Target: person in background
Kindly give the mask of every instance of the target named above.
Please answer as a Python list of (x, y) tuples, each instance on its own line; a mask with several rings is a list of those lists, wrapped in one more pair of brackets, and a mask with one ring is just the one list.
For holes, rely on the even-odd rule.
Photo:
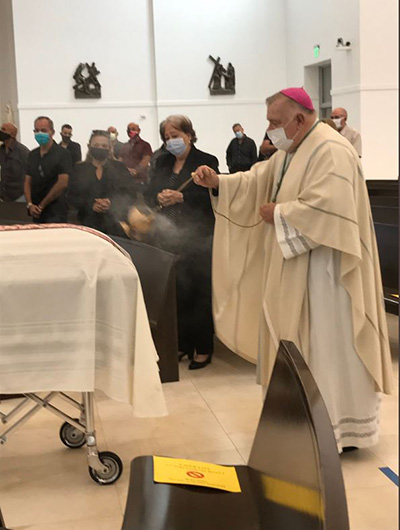
[[(218, 173), (218, 161), (215, 156), (198, 150), (194, 145), (197, 139), (192, 123), (188, 117), (174, 114), (162, 122), (160, 132), (166, 150), (155, 159), (150, 175), (148, 188), (144, 194), (149, 206), (159, 208), (164, 217), (166, 229), (160, 233), (162, 248), (178, 255), (177, 276), (178, 328), (180, 359), (186, 356), (191, 360), (189, 369), (200, 369), (210, 363), (213, 352), (213, 338), (214, 332), (211, 301), (211, 259), (214, 219), (208, 191), (197, 186), (191, 181), (192, 173), (199, 165), (208, 164)], [(182, 191), (177, 189), (186, 184)]]
[(24, 190), (28, 212), (36, 223), (63, 223), (67, 221), (67, 206), (65, 198), (65, 192), (68, 185), (68, 180), (72, 170), (72, 161), (69, 153), (54, 141), (53, 137), (55, 133), (53, 121), (49, 117), (41, 116), (34, 121), (34, 135), (39, 147), (29, 152), (27, 171), (24, 186)]
[(338, 130), (335, 124), (334, 120), (333, 120), (329, 118), (321, 118), (320, 121), (327, 124), (335, 130), (337, 131)]
[(127, 133), (129, 137), (129, 141), (123, 145), (120, 151), (119, 158), (125, 165), (131, 174), (138, 191), (141, 191), (147, 183), (148, 177), (148, 168), (152, 152), (150, 144), (142, 139), (140, 135), (141, 130), (138, 124), (132, 122), (127, 125)]
[(231, 140), (226, 152), (226, 160), (230, 173), (249, 170), (252, 165), (257, 161), (257, 150), (255, 142), (251, 138), (247, 137), (241, 124), (237, 123), (232, 126), (235, 138)]
[(110, 136), (112, 154), (115, 159), (119, 159), (120, 152), (122, 147), (124, 144), (118, 140), (118, 134), (119, 134), (117, 130), (114, 126), (110, 126), (107, 130)]
[(64, 124), (61, 129), (61, 133), (60, 133), (62, 140), (59, 145), (67, 150), (70, 154), (72, 159), (72, 163), (74, 164), (82, 160), (81, 147), (79, 143), (72, 141), (72, 126), (68, 124)]
[(269, 159), (277, 150), (277, 149), (272, 143), (268, 135), (267, 131), (266, 130), (264, 137), (264, 138), (259, 150), (258, 161), (264, 161)]
[(334, 122), (337, 129), (340, 133), (343, 136), (352, 144), (361, 159), (362, 153), (362, 147), (361, 136), (359, 132), (347, 125), (347, 120), (348, 114), (345, 108), (334, 108), (331, 114), (331, 118)]
[(26, 172), (29, 152), (28, 148), (16, 140), (18, 131), (16, 126), (11, 123), (2, 123), (0, 130), (0, 142), (2, 142), (0, 146), (0, 200), (7, 202), (15, 201), (22, 202), (24, 199), (24, 183)]
[(68, 203), (77, 210), (77, 216), (80, 224), (93, 228), (107, 234), (126, 237), (119, 222), (125, 220), (130, 206), (134, 205), (136, 198), (136, 194), (131, 176), (129, 172), (123, 163), (112, 158), (110, 135), (107, 131), (99, 130), (94, 130), (90, 137), (88, 145), (88, 153), (85, 161), (74, 166), (68, 191)]

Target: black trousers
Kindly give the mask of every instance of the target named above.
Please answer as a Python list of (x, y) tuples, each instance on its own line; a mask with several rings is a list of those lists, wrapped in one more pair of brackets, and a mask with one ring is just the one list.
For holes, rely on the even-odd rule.
[(214, 329), (212, 311), (211, 263), (211, 238), (203, 241), (194, 240), (194, 244), (200, 243), (195, 249), (180, 255), (177, 270), (177, 294), (179, 351), (191, 354), (212, 354)]

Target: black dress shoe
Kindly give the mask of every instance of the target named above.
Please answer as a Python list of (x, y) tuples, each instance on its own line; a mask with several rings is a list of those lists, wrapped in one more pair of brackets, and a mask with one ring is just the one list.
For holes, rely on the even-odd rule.
[(357, 451), (358, 447), (354, 447), (354, 445), (349, 445), (346, 447), (342, 447), (343, 454), (344, 453), (350, 453), (350, 451)]
[(209, 364), (211, 363), (212, 355), (210, 354), (206, 360), (201, 362), (194, 360), (193, 359), (189, 365), (189, 370), (193, 370), (200, 369), (205, 367)]
[(345, 446), (347, 447), (342, 447), (342, 451), (345, 452), (349, 452), (354, 451), (358, 449), (358, 447), (352, 446)]
[(193, 352), (180, 352), (178, 355), (178, 361), (180, 361), (184, 359), (186, 357), (193, 362), (194, 354)]

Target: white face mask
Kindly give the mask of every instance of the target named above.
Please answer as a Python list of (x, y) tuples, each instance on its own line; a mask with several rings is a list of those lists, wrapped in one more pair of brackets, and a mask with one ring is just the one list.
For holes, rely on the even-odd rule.
[(112, 142), (116, 140), (117, 138), (117, 134), (112, 132), (110, 134), (110, 139)]
[[(291, 147), (292, 147), (296, 134), (293, 139), (287, 138), (284, 127), (280, 127), (275, 129), (269, 130), (267, 132), (271, 142), (278, 149), (288, 152)], [(289, 124), (291, 120), (289, 120), (285, 127)]]
[(334, 118), (333, 121), (337, 129), (340, 130), (342, 127), (341, 123), (342, 119), (340, 118)]

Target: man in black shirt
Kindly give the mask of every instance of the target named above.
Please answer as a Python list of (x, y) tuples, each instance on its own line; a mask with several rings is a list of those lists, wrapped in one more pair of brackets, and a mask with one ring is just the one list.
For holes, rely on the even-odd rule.
[(24, 188), (28, 211), (35, 221), (39, 223), (61, 223), (67, 221), (67, 207), (65, 197), (65, 191), (68, 185), (68, 181), (72, 168), (72, 162), (70, 154), (53, 140), (54, 132), (54, 125), (50, 118), (41, 116), (36, 119), (34, 123), (35, 140), (39, 143), (39, 147), (30, 152), (28, 160), (28, 166)]
[(264, 138), (259, 151), (258, 161), (264, 161), (269, 159), (277, 150), (277, 149), (272, 143), (269, 137), (267, 132), (265, 132)]
[(240, 171), (247, 171), (257, 160), (257, 150), (255, 142), (244, 134), (243, 128), (238, 122), (232, 126), (235, 137), (230, 143), (226, 152), (226, 159), (230, 174)]
[(29, 152), (28, 148), (16, 140), (18, 129), (13, 123), (3, 123), (0, 129), (0, 142), (3, 142), (0, 148), (0, 200), (7, 202), (15, 201), (23, 197), (24, 187), (24, 182), (27, 166)]
[(79, 143), (72, 141), (72, 126), (68, 124), (64, 124), (61, 129), (61, 134), (62, 140), (59, 145), (67, 150), (70, 154), (72, 159), (72, 163), (74, 164), (81, 161), (82, 159), (81, 151), (81, 147)]

